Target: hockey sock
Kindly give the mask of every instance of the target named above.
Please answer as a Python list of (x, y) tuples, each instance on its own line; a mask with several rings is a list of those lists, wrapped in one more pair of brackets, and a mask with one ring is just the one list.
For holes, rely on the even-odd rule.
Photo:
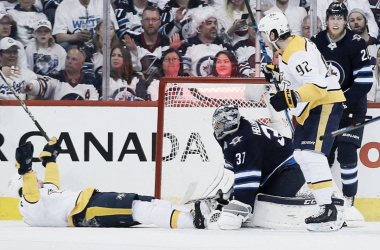
[(37, 179), (34, 171), (33, 171), (23, 175), (23, 193), (25, 200), (26, 200), (31, 203), (34, 203), (40, 200), (40, 194), (37, 183)]
[(193, 228), (193, 217), (192, 213), (188, 212), (183, 212), (170, 208), (163, 206), (158, 206), (152, 202), (137, 201), (133, 201), (132, 210), (132, 214), (134, 221), (138, 222), (142, 224), (153, 224), (159, 227), (166, 228)]
[(326, 156), (319, 152), (313, 151), (308, 151), (304, 150), (301, 151), (303, 159), (306, 161), (307, 168), (309, 172), (311, 185), (308, 186), (312, 188), (313, 194), (316, 200), (317, 204), (321, 205), (326, 204), (331, 204), (331, 197), (333, 192), (332, 175), (328, 163)]
[(341, 165), (341, 176), (344, 196), (351, 197), (355, 196), (357, 192), (358, 184), (358, 168), (357, 163), (352, 163), (354, 164)]
[(174, 209), (180, 211), (187, 212), (191, 212), (192, 209), (183, 206), (175, 205), (170, 202), (165, 200), (155, 199), (151, 201), (158, 206)]
[(306, 182), (309, 186), (310, 187), (311, 180), (309, 171), (307, 167), (307, 163), (304, 160), (302, 155), (302, 151), (300, 150), (295, 150), (293, 155), (296, 161), (300, 166), (302, 172), (304, 176)]

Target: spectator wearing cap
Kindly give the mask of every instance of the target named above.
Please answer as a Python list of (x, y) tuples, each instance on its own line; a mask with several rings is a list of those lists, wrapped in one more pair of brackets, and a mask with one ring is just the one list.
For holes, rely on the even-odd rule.
[(86, 74), (81, 71), (84, 64), (86, 56), (84, 50), (76, 45), (74, 45), (69, 47), (67, 54), (65, 65), (65, 69), (48, 75), (36, 80), (26, 83), (22, 89), (22, 92), (49, 100), (98, 100), (99, 94), (94, 85), (95, 79), (92, 74)]
[[(76, 44), (82, 46), (91, 40), (95, 32), (95, 28), (99, 20), (103, 18), (103, 0), (63, 0), (56, 9), (53, 31), (53, 35), (56, 36), (56, 40), (62, 47), (66, 49), (71, 45)], [(115, 30), (119, 29), (114, 11), (110, 11), (110, 18), (113, 22), (115, 26)], [(113, 10), (111, 6), (109, 10)]]
[(8, 11), (12, 16), (17, 23), (17, 33), (18, 39), (26, 48), (30, 44), (34, 42), (35, 38), (34, 37), (34, 32), (35, 22), (38, 22), (40, 20), (47, 20), (46, 15), (38, 10), (34, 5), (35, 1), (25, 0), (18, 0), (19, 4), (16, 5), (14, 9)]
[(352, 9), (357, 8), (362, 10), (365, 14), (368, 24), (369, 34), (373, 37), (378, 37), (379, 31), (379, 29), (376, 22), (372, 11), (371, 10), (368, 0), (318, 0), (317, 3), (317, 15), (322, 21), (322, 30), (326, 29), (326, 11), (331, 3), (334, 2), (339, 2), (345, 4), (345, 5), (349, 13)]
[[(26, 95), (21, 93), (21, 89), (24, 84), (29, 81), (37, 79), (37, 75), (26, 67), (18, 64), (18, 56), (20, 48), (18, 44), (14, 39), (9, 37), (3, 38), (0, 42), (0, 59), (2, 63), (1, 71), (7, 81), (13, 88), (20, 97), (20, 98), (24, 100), (26, 99)], [(3, 100), (17, 100), (17, 99), (4, 81), (0, 81), (0, 99)]]
[[(0, 41), (4, 38), (10, 37), (14, 39), (16, 39), (17, 35), (17, 24), (11, 14), (7, 13), (4, 11), (0, 11)], [(19, 51), (18, 60), (18, 64), (23, 66), (26, 67), (27, 65), (26, 57), (24, 49), (22, 43), (16, 40), (15, 40), (17, 44), (20, 48)]]
[(379, 46), (379, 41), (375, 38), (370, 35), (368, 31), (368, 21), (363, 10), (358, 8), (353, 8), (350, 12), (348, 16), (348, 21), (350, 29), (356, 34), (360, 35), (366, 42), (367, 47), (369, 55), (371, 56), (371, 64), (374, 65), (376, 64), (377, 51)]
[(66, 52), (60, 45), (56, 44), (54, 39), (52, 35), (52, 27), (50, 22), (46, 20), (41, 20), (36, 23), (36, 26), (34, 32), (35, 38), (35, 42), (29, 45), (26, 49), (27, 67), (34, 72), (39, 75), (46, 75), (55, 71), (59, 71), (65, 68)]

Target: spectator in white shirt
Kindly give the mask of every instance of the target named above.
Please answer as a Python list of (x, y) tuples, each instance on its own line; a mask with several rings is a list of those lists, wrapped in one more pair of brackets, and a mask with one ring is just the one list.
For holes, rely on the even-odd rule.
[[(53, 33), (56, 37), (56, 42), (66, 49), (72, 44), (78, 44), (83, 45), (91, 40), (95, 32), (95, 28), (99, 20), (103, 18), (103, 0), (63, 0), (58, 7), (56, 11)], [(115, 25), (115, 30), (118, 30), (118, 27), (114, 12), (110, 11), (110, 18)], [(110, 7), (111, 11), (112, 7)]]
[(284, 13), (287, 18), (291, 32), (292, 35), (297, 35), (301, 36), (302, 34), (302, 22), (305, 16), (307, 16), (307, 13), (305, 9), (301, 7), (289, 4), (289, 0), (276, 0), (276, 5), (264, 12), (264, 16), (274, 12), (280, 12)]
[(54, 71), (59, 71), (65, 68), (66, 52), (60, 45), (56, 44), (52, 35), (52, 27), (50, 22), (46, 20), (42, 20), (37, 23), (35, 29), (35, 35), (36, 39), (34, 43), (30, 44), (26, 49), (27, 63), (28, 68), (37, 74), (42, 75), (46, 75), (51, 73)]

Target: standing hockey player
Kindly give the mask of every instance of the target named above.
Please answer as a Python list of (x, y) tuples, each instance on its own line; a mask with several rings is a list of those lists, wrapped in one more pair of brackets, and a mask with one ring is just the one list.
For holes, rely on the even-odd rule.
[[(365, 42), (360, 36), (347, 29), (347, 18), (348, 12), (346, 7), (343, 3), (333, 2), (326, 11), (326, 16), (327, 30), (322, 31), (312, 40), (317, 46), (332, 70), (332, 74), (339, 76), (339, 82), (347, 100), (339, 127), (344, 127), (364, 121), (367, 110), (367, 105), (366, 96), (372, 87), (373, 75), (371, 68), (370, 61)], [(361, 147), (364, 127), (337, 136), (329, 157), (329, 163), (331, 167), (335, 159), (335, 151), (337, 148), (338, 154), (337, 159), (340, 164), (343, 190), (343, 195), (347, 197), (347, 202), (348, 208), (353, 206), (354, 201), (354, 197), (357, 193), (358, 183), (357, 149)], [(363, 216), (354, 208), (353, 208), (358, 216), (358, 220), (364, 222)], [(350, 221), (345, 221), (349, 225)], [(347, 213), (350, 213), (347, 208)]]
[(233, 171), (234, 175), (233, 198), (228, 205), (224, 206), (217, 222), (220, 229), (237, 229), (247, 220), (255, 202), (256, 196), (258, 192), (276, 196), (287, 197), (295, 197), (297, 193), (305, 182), (301, 169), (293, 157), (293, 151), (291, 139), (283, 137), (275, 130), (265, 125), (255, 121), (249, 121), (241, 117), (237, 106), (230, 105), (217, 108), (213, 115), (212, 124), (214, 131), (214, 136), (221, 147), (225, 158), (225, 168)]
[[(336, 78), (332, 76), (328, 77), (328, 68), (322, 56), (314, 44), (302, 37), (291, 35), (287, 19), (283, 13), (276, 12), (268, 15), (261, 19), (259, 25), (259, 31), (262, 32), (264, 43), (274, 51), (279, 50), (279, 69), (284, 81), (290, 83), (290, 89), (276, 92), (270, 99), (270, 103), (277, 112), (293, 107), (292, 113), (297, 116), (297, 124), (294, 136), (294, 157), (302, 169), (305, 179), (312, 191), (317, 203), (315, 213), (306, 219), (307, 229), (311, 231), (323, 231), (338, 230), (341, 226), (337, 219), (337, 210), (331, 199), (333, 188), (332, 176), (327, 159), (334, 139), (319, 140), (320, 135), (337, 130), (342, 112), (342, 103), (345, 99)], [(278, 78), (279, 74), (275, 74), (267, 66), (266, 74)]]
[(32, 169), (33, 145), (30, 141), (16, 149), (16, 168), (18, 168), (18, 173), (23, 176), (22, 197), (18, 206), (24, 221), (31, 226), (38, 226), (61, 227), (69, 226), (74, 227), (128, 227), (140, 224), (154, 224), (159, 227), (170, 228), (204, 228), (203, 217), (197, 204), (195, 213), (188, 208), (174, 205), (166, 201), (155, 199), (149, 196), (142, 196), (132, 193), (100, 192), (94, 188), (90, 187), (78, 192), (60, 190), (60, 179), (58, 167), (56, 163), (59, 147), (57, 144), (57, 140), (54, 136), (44, 148), (39, 157), (44, 167), (46, 167), (45, 176), (42, 186), (40, 181), (38, 182), (35, 174)]

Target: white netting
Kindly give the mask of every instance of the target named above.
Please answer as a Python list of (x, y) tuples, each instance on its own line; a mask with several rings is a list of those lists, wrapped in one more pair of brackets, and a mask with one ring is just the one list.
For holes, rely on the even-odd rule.
[[(218, 167), (224, 162), (223, 157), (220, 147), (213, 136), (213, 131), (211, 123), (213, 114), (216, 108), (222, 105), (232, 104), (238, 106), (241, 115), (249, 119), (255, 119), (263, 123), (267, 124), (272, 122), (273, 116), (267, 107), (265, 99), (262, 95), (265, 92), (272, 91), (270, 86), (263, 84), (222, 84), (192, 83), (187, 83), (179, 84), (167, 83), (165, 96), (159, 98), (165, 98), (164, 117), (164, 133), (162, 155), (162, 180), (161, 197), (172, 201), (173, 202), (178, 202), (185, 192), (188, 184), (193, 181), (198, 181), (198, 187), (193, 197), (199, 197), (207, 188), (218, 173)], [(283, 124), (283, 127), (289, 127), (284, 116), (278, 119)]]

